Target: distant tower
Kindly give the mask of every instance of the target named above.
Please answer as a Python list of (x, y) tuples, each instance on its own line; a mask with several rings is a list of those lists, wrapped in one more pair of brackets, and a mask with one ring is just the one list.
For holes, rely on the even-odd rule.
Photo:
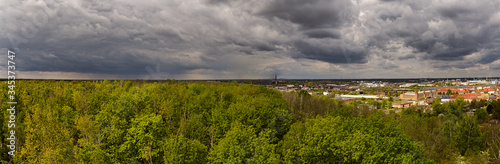
[(277, 74), (275, 74), (275, 84), (277, 84), (278, 83), (277, 78)]

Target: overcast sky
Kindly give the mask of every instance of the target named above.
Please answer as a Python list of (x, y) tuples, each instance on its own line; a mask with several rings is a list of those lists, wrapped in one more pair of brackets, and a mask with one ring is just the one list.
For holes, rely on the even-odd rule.
[(17, 56), (15, 60), (19, 78), (106, 79), (237, 79), (270, 78), (275, 74), (280, 78), (319, 78), (323, 79), (370, 78), (483, 77), (500, 76), (500, 1), (496, 0), (302, 0), (124, 0), (120, 1), (76, 0), (32, 0), (10, 1), (0, 1), (0, 49), (5, 55), (0, 58), (2, 76), (6, 77), (7, 50), (15, 50)]

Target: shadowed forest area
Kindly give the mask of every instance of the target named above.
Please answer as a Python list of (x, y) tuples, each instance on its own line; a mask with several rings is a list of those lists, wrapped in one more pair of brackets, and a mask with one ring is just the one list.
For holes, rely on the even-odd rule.
[[(499, 125), (495, 121), (500, 118), (500, 101), (488, 102), (467, 102), (462, 99), (442, 104), (434, 103), (432, 111), (412, 108), (405, 109), (399, 112), (375, 110), (360, 107), (356, 101), (347, 103), (324, 96), (312, 96), (305, 92), (293, 93), (283, 93), (263, 87), (248, 84), (209, 82), (180, 82), (171, 80), (162, 82), (124, 81), (52, 81), (18, 80), (16, 86), (16, 155), (13, 159), (7, 154), (6, 139), (9, 134), (7, 124), (10, 115), (7, 110), (7, 88), (2, 86), (1, 93), (2, 118), (0, 157), (2, 163), (206, 163), (458, 163), (500, 163), (500, 146)], [(478, 108), (474, 113), (468, 112), (467, 108)]]

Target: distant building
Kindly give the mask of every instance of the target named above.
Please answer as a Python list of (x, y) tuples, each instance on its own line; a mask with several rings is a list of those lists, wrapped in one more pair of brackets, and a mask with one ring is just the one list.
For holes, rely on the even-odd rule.
[(450, 97), (448, 96), (442, 96), (441, 99), (441, 103), (449, 102), (450, 101)]
[(383, 97), (387, 95), (386, 92), (377, 92), (377, 96), (379, 96)]
[(427, 98), (427, 97), (431, 97), (432, 98), (437, 97), (438, 93), (437, 91), (422, 91), (418, 92), (406, 92), (400, 95), (400, 99), (410, 100), (414, 100), (414, 101)]
[(383, 87), (387, 85), (387, 83), (361, 83), (360, 86), (369, 87)]
[(471, 102), (472, 100), (476, 99), (480, 100), (481, 99), (487, 100), (489, 99), (489, 95), (488, 94), (474, 93), (467, 93), (469, 94), (458, 95), (457, 98), (459, 97), (463, 97), (465, 101)]
[(398, 86), (401, 87), (407, 87), (416, 86), (419, 84), (417, 83), (406, 83)]
[(405, 103), (401, 103), (395, 104), (394, 103), (392, 107), (395, 108), (407, 108), (413, 105), (413, 103), (411, 102), (407, 102)]
[(376, 99), (380, 98), (376, 95), (340, 95), (340, 98), (365, 98)]

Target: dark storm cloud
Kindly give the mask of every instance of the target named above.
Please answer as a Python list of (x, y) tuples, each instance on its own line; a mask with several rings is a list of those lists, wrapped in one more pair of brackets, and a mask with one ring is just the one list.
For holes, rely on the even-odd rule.
[(459, 63), (448, 64), (446, 63), (436, 64), (432, 67), (439, 69), (440, 70), (448, 70), (459, 69), (463, 69), (473, 67), (478, 64), (473, 63), (463, 62), (457, 62)]
[(448, 36), (450, 37), (444, 40), (423, 40), (419, 38), (415, 40), (411, 41), (407, 41), (407, 45), (415, 48), (417, 52), (422, 52), (426, 53), (425, 58), (429, 59), (438, 60), (444, 60), (448, 61), (457, 60), (462, 60), (466, 56), (478, 51), (478, 46), (476, 40), (468, 39), (457, 39), (452, 36)]
[[(129, 0), (121, 1), (4, 1), (0, 2), (0, 22), (5, 23), (0, 28), (0, 48), (12, 48), (10, 37), (19, 36), (25, 39), (17, 46), (23, 55), (18, 57), (21, 71), (41, 71), (117, 74), (147, 74), (146, 66), (158, 66), (172, 74), (183, 74), (201, 70), (228, 72), (242, 68), (241, 64), (231, 64), (243, 57), (255, 57), (263, 60), (243, 61), (250, 63), (243, 69), (257, 69), (250, 66), (263, 64), (273, 72), (285, 73), (274, 64), (284, 59), (289, 59), (304, 67), (308, 64), (299, 59), (308, 59), (334, 64), (353, 64), (363, 68), (368, 68), (399, 69), (394, 63), (403, 62), (415, 62), (430, 63), (431, 67), (438, 69), (468, 68), (484, 65), (495, 64), (500, 51), (500, 2), (483, 0), (477, 1), (454, 0), (432, 1), (428, 0), (414, 1), (382, 0), (378, 1), (356, 0), (276, 0), (264, 1), (222, 0), (150, 1), (146, 2)], [(45, 15), (44, 6), (48, 6), (54, 13)], [(496, 68), (497, 64), (489, 67)]]
[(210, 4), (224, 4), (229, 2), (231, 0), (206, 0), (206, 2), (208, 2)]
[[(368, 36), (370, 46), (375, 46), (389, 52), (392, 50), (385, 47), (390, 40), (403, 41), (405, 46), (412, 49), (414, 54), (397, 58), (403, 60), (414, 58), (422, 60), (457, 62), (467, 61), (471, 63), (476, 63), (487, 64), (493, 62), (490, 55), (476, 55), (473, 57), (468, 57), (478, 53), (485, 53), (484, 49), (498, 49), (499, 43), (491, 42), (499, 37), (494, 35), (498, 32), (498, 22), (490, 23), (493, 17), (498, 11), (499, 3), (491, 3), (488, 1), (418, 1), (410, 3), (396, 2), (398, 3), (387, 3), (385, 7), (370, 7), (369, 11), (374, 15), (369, 15), (364, 24), (371, 28), (367, 31), (377, 31)], [(453, 65), (447, 67), (462, 68), (476, 67), (478, 65), (470, 64)]]
[(388, 61), (385, 61), (379, 64), (380, 69), (381, 68), (388, 69), (394, 69), (399, 68), (399, 66), (393, 63)]
[(253, 49), (257, 51), (274, 51), (278, 50), (273, 43), (269, 43), (264, 41), (249, 41), (244, 39), (232, 38), (227, 40), (231, 42), (231, 43), (242, 47), (247, 47), (251, 49)]
[[(40, 54), (36, 52), (24, 51), (20, 51), (25, 55), (29, 55), (29, 57), (19, 57), (18, 61), (21, 63), (37, 63), (20, 67), (19, 71), (37, 71), (60, 72), (68, 72), (91, 73), (116, 74), (139, 74), (148, 73), (142, 68), (151, 62), (137, 60), (137, 57), (130, 54), (118, 52), (108, 52), (108, 55), (103, 58), (89, 57), (93, 55), (93, 53), (88, 54), (71, 51), (60, 51), (48, 54)], [(71, 56), (65, 55), (67, 53), (73, 54)], [(127, 73), (123, 71), (127, 69)]]
[[(23, 67), (19, 67), (19, 71), (46, 71), (112, 74), (132, 74), (139, 75), (148, 73), (144, 66), (154, 66), (159, 64), (173, 73), (182, 73), (186, 71), (206, 67), (203, 63), (206, 58), (198, 57), (199, 62), (185, 62), (193, 59), (183, 57), (179, 51), (189, 46), (184, 43), (190, 41), (190, 37), (180, 29), (173, 28), (162, 23), (160, 19), (149, 17), (150, 13), (134, 15), (134, 12), (143, 13), (137, 9), (128, 10), (129, 6), (117, 6), (117, 8), (106, 9), (106, 4), (89, 4), (83, 3), (75, 6), (68, 4), (64, 7), (59, 8), (58, 13), (44, 26), (37, 28), (38, 33), (27, 41), (19, 45), (19, 50), (21, 54), (17, 59)], [(10, 31), (15, 35), (23, 35), (22, 31)], [(155, 11), (154, 6), (147, 11)], [(29, 17), (26, 21), (30, 23)], [(162, 55), (169, 59), (161, 57)]]
[(495, 11), (485, 10), (483, 14), (477, 14), (481, 11), (472, 11), (467, 4), (462, 4), (459, 3), (451, 5), (447, 5), (443, 7), (436, 7), (436, 14), (432, 15), (433, 11), (429, 11), (428, 19), (424, 19), (426, 26), (422, 26), (417, 32), (418, 33), (399, 31), (397, 35), (404, 39), (407, 46), (414, 48), (415, 52), (424, 52), (424, 59), (449, 61), (462, 60), (467, 56), (477, 52), (482, 48), (484, 43), (488, 43), (492, 39), (488, 36), (489, 29), (483, 25), (484, 21), (488, 19), (488, 15)]
[(314, 28), (338, 28), (348, 20), (351, 15), (351, 11), (350, 10), (353, 4), (347, 1), (339, 0), (312, 0), (308, 1), (298, 0), (274, 0), (266, 7), (262, 10), (259, 14), (264, 16), (270, 19), (275, 18), (279, 18), (290, 21), (294, 23), (298, 24), (307, 29)]
[(487, 64), (497, 61), (495, 60), (500, 60), (500, 50), (495, 52), (490, 52), (486, 54), (486, 55), (481, 58), (480, 57), (478, 61), (477, 59), (477, 63), (483, 64)]
[[(350, 23), (354, 20), (356, 13), (353, 8), (354, 4), (348, 1), (338, 0), (314, 0), (310, 1), (294, 0), (274, 0), (267, 4), (258, 14), (270, 20), (279, 19), (287, 21), (299, 25), (299, 31), (306, 37), (293, 42), (290, 44), (298, 50), (299, 53), (291, 56), (298, 59), (303, 58), (322, 61), (330, 63), (340, 64), (351, 63), (366, 63), (367, 52), (363, 50), (355, 50), (353, 44), (344, 42), (340, 30), (345, 25)], [(316, 42), (308, 42), (307, 39), (319, 39), (326, 43), (332, 42), (342, 44), (342, 46), (338, 45), (323, 45)]]
[(304, 34), (311, 38), (326, 38), (341, 39), (341, 36), (339, 32), (331, 31), (333, 30), (321, 29), (315, 29), (311, 30), (308, 30), (304, 32)]
[(415, 59), (416, 58), (415, 55), (407, 55), (405, 56), (399, 57), (398, 60), (402, 60)]
[[(38, 39), (44, 39), (43, 34), (40, 36), (32, 39), (32, 41), (20, 46), (20, 51), (23, 55), (18, 56), (17, 60), (24, 66), (19, 68), (20, 71), (50, 71), (90, 73), (115, 74), (143, 74), (147, 72), (144, 67), (155, 63), (155, 60), (144, 54), (133, 53), (126, 48), (118, 48), (132, 45), (133, 43), (123, 40), (119, 43), (115, 43), (111, 38), (104, 39), (80, 38), (84, 40), (65, 40), (67, 43), (61, 42), (56, 45), (46, 46), (48, 45), (38, 45)], [(93, 40), (99, 40), (94, 42)]]
[(316, 46), (306, 42), (302, 41), (295, 42), (295, 47), (302, 53), (293, 57), (298, 58), (302, 58), (318, 60), (330, 63), (340, 64), (355, 63), (366, 63), (367, 54), (364, 52), (359, 50), (349, 49), (345, 47), (333, 46), (335, 47), (327, 46)]
[(466, 13), (470, 12), (470, 11), (464, 8), (458, 7), (442, 7), (444, 8), (439, 8), (438, 11), (442, 16), (449, 18), (454, 19), (463, 14), (468, 14)]

